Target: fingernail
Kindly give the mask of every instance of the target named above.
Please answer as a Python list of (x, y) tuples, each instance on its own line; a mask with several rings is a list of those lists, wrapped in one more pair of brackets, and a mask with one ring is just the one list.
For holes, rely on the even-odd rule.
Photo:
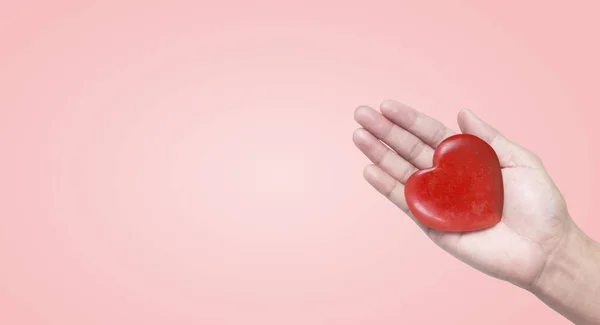
[(467, 114), (472, 116), (473, 117), (477, 119), (479, 119), (477, 115), (473, 113), (473, 111), (469, 109), (462, 109), (459, 114)]
[(381, 103), (380, 108), (384, 109), (391, 108), (397, 106), (396, 101), (389, 99), (387, 100), (385, 100)]

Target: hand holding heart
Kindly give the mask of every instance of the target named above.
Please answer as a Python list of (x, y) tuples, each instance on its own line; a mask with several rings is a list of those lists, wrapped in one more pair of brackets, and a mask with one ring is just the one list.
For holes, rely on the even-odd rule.
[(416, 172), (407, 181), (405, 187), (405, 195), (409, 209), (423, 225), (437, 230), (456, 231), (470, 231), (482, 229), (496, 225), (501, 219), (504, 198), (502, 172), (496, 153), (487, 143), (473, 135), (466, 134), (452, 135), (440, 143), (435, 151), (433, 159), (433, 168)]
[(369, 107), (359, 107), (355, 112), (355, 119), (362, 127), (354, 133), (354, 144), (375, 164), (365, 167), (364, 176), (370, 184), (413, 219), (437, 245), (477, 269), (525, 288), (533, 286), (544, 269), (545, 263), (561, 239), (574, 225), (568, 214), (564, 199), (545, 170), (543, 164), (535, 154), (508, 139), (469, 111), (462, 111), (458, 116), (458, 123), (463, 135), (459, 135), (436, 120), (403, 104), (393, 101), (384, 101), (379, 112)]

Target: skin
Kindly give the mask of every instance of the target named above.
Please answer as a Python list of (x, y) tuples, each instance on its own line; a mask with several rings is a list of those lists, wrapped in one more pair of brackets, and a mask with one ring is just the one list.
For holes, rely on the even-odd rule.
[(372, 186), (413, 219), (416, 223), (435, 244), (465, 263), (493, 277), (504, 280), (531, 292), (552, 308), (577, 324), (600, 324), (600, 245), (584, 234), (571, 219), (565, 200), (545, 169), (541, 160), (532, 152), (508, 139), (495, 129), (466, 109), (458, 113), (458, 124), (462, 132), (477, 136), (487, 142), (497, 153), (502, 169), (505, 196), (502, 221), (495, 226), (481, 231), (457, 233), (434, 230), (421, 225), (413, 216), (407, 206), (404, 194), (404, 184), (415, 171), (431, 167), (435, 147), (446, 138), (457, 133), (438, 121), (412, 108), (393, 100), (387, 100), (380, 105), (380, 112), (365, 106), (357, 108), (354, 115), (355, 120), (363, 127), (355, 131), (353, 138), (355, 145), (374, 163), (365, 168), (364, 177)]

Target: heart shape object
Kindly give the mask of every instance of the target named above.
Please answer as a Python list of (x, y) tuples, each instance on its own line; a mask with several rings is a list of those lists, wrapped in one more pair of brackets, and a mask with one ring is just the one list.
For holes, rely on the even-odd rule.
[(405, 188), (406, 201), (411, 212), (425, 226), (439, 230), (458, 232), (479, 230), (493, 226), (500, 222), (502, 214), (504, 195), (502, 175), (498, 157), (493, 149), (486, 142), (475, 136), (467, 134), (458, 134), (445, 139), (435, 150), (432, 168), (418, 171), (407, 180)]

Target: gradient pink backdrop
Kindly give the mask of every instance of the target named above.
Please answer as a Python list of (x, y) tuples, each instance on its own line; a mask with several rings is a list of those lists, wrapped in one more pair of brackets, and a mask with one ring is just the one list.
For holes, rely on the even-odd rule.
[(573, 217), (591, 235), (600, 239), (600, 221), (594, 208), (600, 190), (597, 153), (600, 63), (598, 2), (571, 1), (562, 6), (543, 1), (293, 1), (185, 1), (2, 1), (0, 5), (0, 324), (292, 324), (568, 324), (529, 293), (482, 275), (438, 249), (407, 218), (361, 179), (366, 160), (352, 145), (353, 111), (358, 104), (378, 105), (382, 99), (395, 98), (424, 111), (455, 127), (455, 116), (460, 108), (470, 108), (514, 139), (538, 152), (568, 200)]

